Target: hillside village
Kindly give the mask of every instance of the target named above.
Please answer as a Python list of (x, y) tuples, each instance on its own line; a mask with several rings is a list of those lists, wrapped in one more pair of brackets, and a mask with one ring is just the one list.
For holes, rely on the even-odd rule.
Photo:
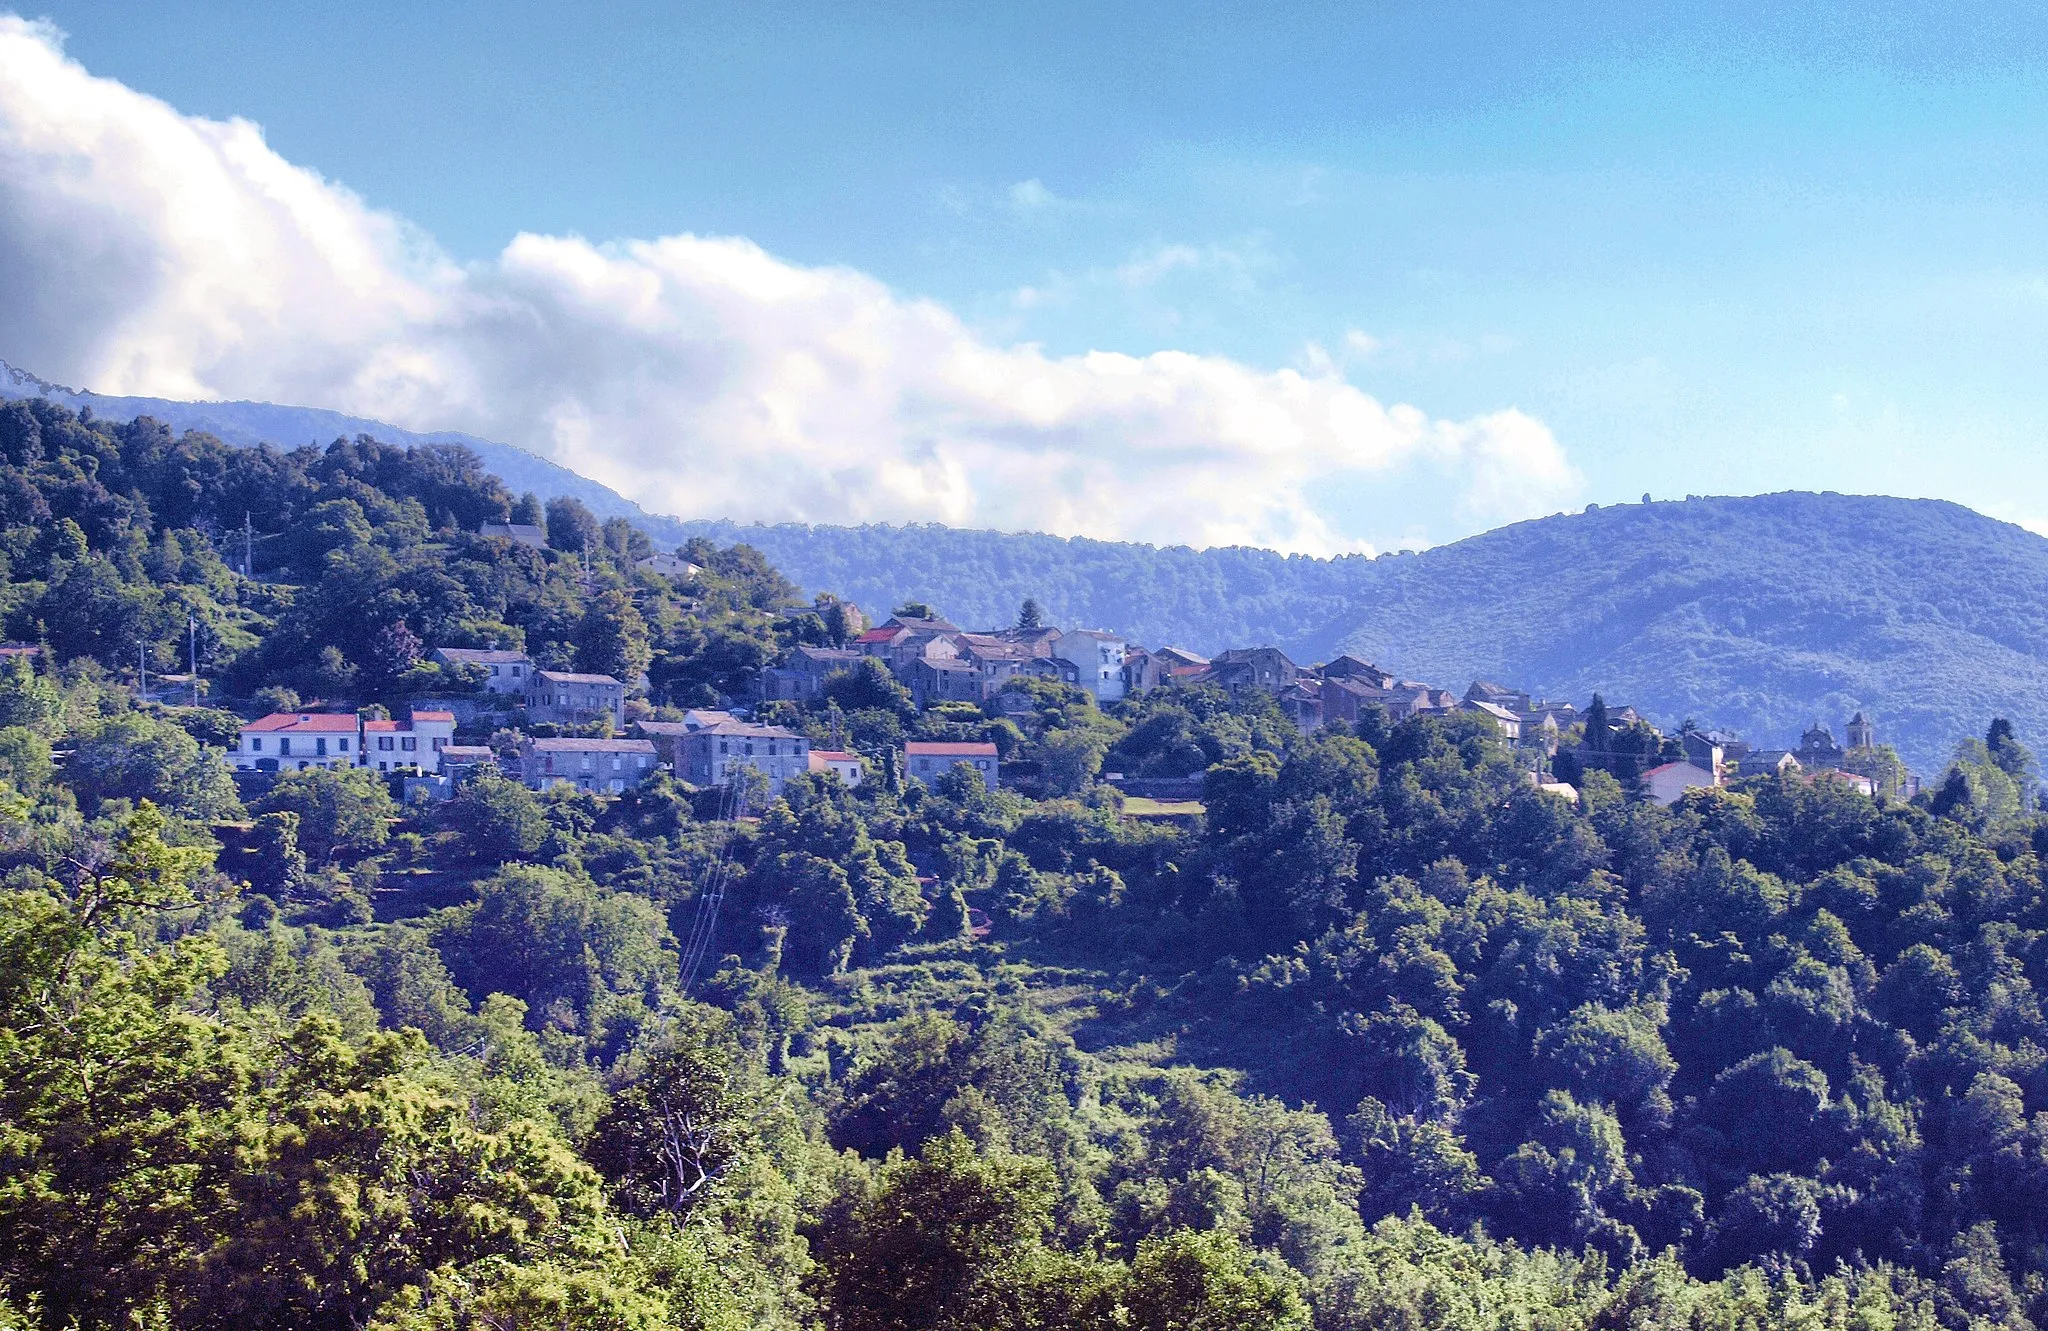
[[(1270, 645), (1232, 649), (1211, 658), (1174, 646), (1147, 648), (1107, 630), (1046, 626), (1028, 603), (1014, 626), (972, 632), (915, 605), (871, 628), (856, 605), (833, 603), (837, 642), (798, 645), (754, 675), (751, 688), (711, 709), (655, 705), (647, 681), (543, 668), (523, 651), (434, 646), (427, 657), (470, 686), (468, 694), (416, 701), (402, 721), (374, 709), (274, 712), (244, 723), (227, 758), (252, 790), (279, 772), (360, 767), (390, 778), (397, 794), (445, 801), (465, 779), (488, 767), (539, 791), (558, 785), (615, 797), (659, 770), (697, 787), (728, 785), (743, 771), (755, 774), (770, 798), (797, 774), (829, 774), (853, 786), (875, 774), (930, 783), (956, 768), (972, 769), (988, 787), (1020, 784), (1043, 793), (1036, 764), (1009, 760), (999, 739), (906, 739), (883, 750), (835, 738), (828, 746), (769, 718), (814, 709), (867, 668), (884, 669), (921, 713), (939, 709), (957, 727), (962, 708), (979, 710), (991, 724), (1032, 715), (1043, 693), (1030, 682), (1063, 687), (1103, 708), (1157, 692), (1213, 690), (1234, 705), (1257, 693), (1302, 734), (1372, 718), (1380, 727), (1428, 716), (1478, 718), (1514, 749), (1534, 786), (1574, 801), (1585, 771), (1602, 770), (1640, 797), (1668, 806), (1690, 791), (1759, 775), (1834, 782), (1867, 796), (1914, 797), (1920, 781), (1876, 740), (1875, 726), (1860, 712), (1847, 720), (1842, 743), (1818, 720), (1789, 748), (1754, 747), (1736, 735), (1687, 723), (1667, 736), (1632, 707), (1595, 697), (1586, 709), (1478, 679), (1460, 695), (1349, 656), (1303, 666)], [(1199, 802), (1201, 776), (1147, 777), (1108, 771), (1089, 774), (1133, 795)], [(682, 577), (698, 570), (679, 556), (652, 555), (640, 562)], [(484, 534), (531, 544), (542, 530), (502, 525)]]

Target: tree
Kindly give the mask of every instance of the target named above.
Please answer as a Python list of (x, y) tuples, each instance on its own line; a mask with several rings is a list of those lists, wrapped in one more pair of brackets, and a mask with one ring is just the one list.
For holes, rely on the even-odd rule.
[[(672, 987), (677, 964), (672, 938), (660, 912), (643, 898), (609, 891), (559, 870), (513, 864), (477, 884), (477, 900), (445, 913), (436, 921), (436, 938), (456, 982), (478, 1000), (491, 993), (508, 994), (527, 1003), (530, 1024), (601, 1036), (604, 1019), (650, 1010)], [(611, 1033), (622, 1039), (630, 1036), (630, 1028)]]
[(309, 857), (320, 864), (329, 864), (342, 856), (364, 854), (382, 847), (389, 838), (389, 822), (397, 816), (397, 808), (380, 776), (364, 768), (313, 769), (285, 774), (254, 806), (262, 813), (291, 812), (298, 817), (298, 840)]
[(179, 727), (135, 712), (107, 719), (78, 741), (64, 767), (65, 778), (82, 799), (94, 803), (108, 799), (149, 800), (183, 817), (210, 821), (235, 815), (242, 808), (224, 760), (217, 751), (203, 748)]
[(1991, 722), (1985, 738), (1985, 745), (1990, 762), (2010, 778), (2018, 790), (2023, 807), (2032, 805), (2031, 794), (2036, 778), (2034, 759), (2030, 751), (2018, 740), (2011, 722), (2001, 716)]
[(290, 713), (299, 711), (302, 699), (296, 691), (284, 685), (268, 685), (256, 691), (253, 700), (258, 708), (268, 714)]
[(879, 658), (865, 657), (845, 671), (837, 671), (828, 676), (821, 691), (823, 700), (836, 704), (848, 714), (872, 710), (886, 711), (902, 718), (914, 717), (916, 710), (911, 692), (894, 678)]
[(1021, 604), (1017, 618), (1017, 628), (1025, 630), (1032, 630), (1042, 627), (1042, 610), (1035, 599), (1027, 597)]
[(299, 814), (289, 811), (278, 811), (258, 815), (252, 847), (256, 857), (249, 879), (252, 889), (274, 898), (283, 899), (298, 889), (306, 879), (306, 859), (298, 844)]
[(620, 1187), (622, 1202), (631, 1209), (682, 1214), (711, 1199), (714, 1189), (753, 1146), (752, 1100), (747, 1061), (726, 1014), (700, 1007), (686, 1020), (674, 1021), (647, 1049), (634, 1058), (592, 1134), (589, 1151), (593, 1162)]
[(545, 524), (546, 516), (540, 500), (535, 493), (529, 491), (522, 494), (514, 504), (510, 512), (509, 521), (513, 524), (539, 526)]
[(0, 727), (23, 727), (47, 739), (56, 739), (63, 734), (65, 711), (63, 695), (51, 679), (36, 672), (27, 655), (11, 655), (0, 666)]
[(1042, 1254), (1050, 1228), (1056, 1181), (1046, 1161), (1003, 1153), (982, 1156), (958, 1130), (929, 1142), (919, 1158), (885, 1165), (877, 1194), (857, 1207), (839, 1231), (827, 1236), (825, 1262), (831, 1305), (844, 1331), (920, 1331), (927, 1328), (972, 1326), (960, 1316), (995, 1290), (1020, 1287), (1033, 1258)]
[(574, 634), (577, 669), (589, 673), (610, 675), (631, 687), (647, 671), (652, 660), (647, 625), (626, 591), (611, 588), (589, 602)]
[(464, 783), (443, 813), (443, 824), (458, 834), (471, 859), (494, 865), (527, 857), (539, 849), (549, 832), (546, 817), (537, 799), (524, 786), (496, 772), (485, 769)]
[(379, 687), (387, 687), (420, 662), (424, 647), (419, 637), (401, 620), (394, 620), (378, 630), (370, 639), (367, 662), (369, 674)]
[(1132, 1263), (1123, 1296), (1133, 1331), (1301, 1331), (1311, 1326), (1308, 1308), (1291, 1283), (1257, 1267), (1245, 1246), (1228, 1233), (1183, 1231), (1142, 1242)]
[(563, 495), (547, 502), (546, 509), (546, 528), (549, 547), (560, 552), (575, 554), (603, 549), (602, 527), (598, 519), (580, 500)]

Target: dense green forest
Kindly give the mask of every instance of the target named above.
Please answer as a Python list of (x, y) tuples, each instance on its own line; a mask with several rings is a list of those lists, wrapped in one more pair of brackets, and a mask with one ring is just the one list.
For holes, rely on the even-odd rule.
[[(422, 645), (519, 641), (542, 658), (647, 672), (650, 708), (717, 700), (760, 658), (827, 625), (755, 551), (696, 543), (685, 586), (635, 570), (643, 532), (510, 493), (463, 452), (352, 440), (286, 452), (0, 404), (0, 532), (9, 634), (48, 647), (0, 672), (0, 1327), (515, 1328), (1469, 1328), (2028, 1327), (2048, 1320), (2048, 835), (2033, 760), (2010, 727), (1977, 717), (1932, 792), (1912, 806), (1774, 777), (1656, 807), (1590, 772), (1575, 803), (1531, 787), (1494, 730), (1473, 715), (1298, 734), (1265, 695), (1169, 689), (1101, 711), (1078, 691), (1035, 680), (1027, 709), (915, 708), (884, 671), (860, 670), (773, 719), (847, 739), (872, 761), (861, 787), (799, 777), (783, 793), (695, 791), (660, 773), (618, 800), (479, 777), (449, 805), (401, 804), (369, 772), (307, 772), (239, 791), (211, 743), (278, 689), (391, 707), (475, 685), (423, 662)], [(1037, 793), (901, 781), (887, 756), (902, 735), (993, 738)], [(1090, 778), (1102, 769), (1204, 776), (1204, 811), (1157, 818)], [(212, 696), (199, 708), (139, 700), (129, 663), (175, 664), (197, 622)], [(475, 523), (539, 509), (551, 549), (476, 538)]]

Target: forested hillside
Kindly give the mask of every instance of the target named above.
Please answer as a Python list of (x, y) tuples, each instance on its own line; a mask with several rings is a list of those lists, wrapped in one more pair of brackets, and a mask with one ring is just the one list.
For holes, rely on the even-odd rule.
[(1204, 652), (1252, 644), (1276, 644), (1305, 663), (1352, 651), (1403, 675), (1459, 690), (1478, 677), (1581, 703), (1597, 689), (1673, 729), (1686, 718), (1739, 731), (1759, 746), (1788, 746), (1816, 718), (1834, 725), (1863, 709), (1912, 766), (1931, 771), (1945, 759), (1953, 736), (1994, 711), (2011, 717), (2025, 736), (2048, 738), (2048, 540), (1949, 503), (1794, 493), (1617, 506), (1525, 522), (1422, 553), (1321, 561), (1247, 549), (1192, 550), (921, 527), (816, 527), (688, 523), (691, 532), (755, 546), (802, 587), (826, 587), (865, 604), (924, 599), (965, 623), (1000, 624), (1024, 595), (1037, 598), (1053, 621), (1114, 628), (1148, 645), (1179, 644)]
[(1930, 773), (1945, 761), (1952, 738), (1994, 712), (2010, 717), (2029, 740), (2048, 743), (2048, 540), (1944, 502), (1795, 493), (1616, 506), (1519, 524), (1421, 553), (1321, 560), (1241, 547), (1204, 550), (921, 526), (751, 525), (650, 516), (615, 492), (524, 451), (454, 433), (419, 435), (334, 413), (259, 403), (187, 403), (70, 393), (0, 363), (0, 398), (47, 396), (116, 421), (145, 413), (175, 428), (208, 431), (232, 444), (319, 442), (367, 432), (396, 445), (467, 447), (515, 491), (576, 498), (600, 519), (622, 518), (665, 545), (693, 537), (753, 546), (808, 594), (827, 590), (874, 609), (923, 600), (968, 627), (1006, 624), (1023, 598), (1036, 598), (1052, 622), (1115, 629), (1148, 646), (1179, 645), (1209, 654), (1234, 646), (1276, 644), (1304, 663), (1356, 651), (1401, 674), (1458, 690), (1477, 677), (1580, 703), (1597, 688), (1671, 729), (1687, 718), (1741, 732), (1757, 746), (1788, 746), (1816, 718), (1834, 725), (1862, 709), (1913, 768)]
[[(698, 791), (659, 771), (618, 799), (481, 775), (448, 804), (402, 803), (368, 770), (306, 771), (237, 787), (215, 746), (234, 715), (138, 698), (126, 665), (206, 623), (214, 704), (291, 688), (393, 708), (479, 686), (421, 661), (421, 643), (518, 639), (542, 657), (650, 675), (636, 712), (721, 696), (748, 659), (820, 627), (755, 551), (698, 543), (681, 586), (635, 568), (646, 534), (556, 503), (544, 551), (474, 536), (475, 521), (530, 508), (460, 450), (394, 449), (363, 438), (279, 453), (41, 406), (0, 405), (0, 539), (9, 630), (47, 648), (0, 661), (0, 1328), (661, 1328), (1003, 1331), (1478, 1328), (2027, 1328), (2048, 1323), (2048, 833), (2034, 760), (2008, 726), (1977, 717), (1933, 792), (1910, 805), (1789, 778), (1756, 779), (1659, 809), (1594, 770), (1572, 801), (1533, 787), (1491, 724), (1473, 714), (1297, 733), (1267, 693), (1168, 688), (1100, 710), (1081, 690), (1034, 679), (1021, 706), (919, 709), (879, 666), (838, 675), (817, 701), (767, 711), (818, 739), (838, 733), (868, 761), (857, 789), (824, 775)], [(992, 740), (1040, 794), (988, 789), (974, 772), (906, 782), (890, 756), (903, 736)], [(1103, 768), (1204, 778), (1200, 809), (1145, 808), (1092, 779)], [(234, 569), (246, 511), (254, 568)]]

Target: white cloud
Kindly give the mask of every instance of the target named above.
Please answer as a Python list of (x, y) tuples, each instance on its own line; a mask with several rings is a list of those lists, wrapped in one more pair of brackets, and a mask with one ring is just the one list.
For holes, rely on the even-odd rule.
[(1008, 190), (1008, 197), (1012, 207), (1021, 212), (1039, 212), (1064, 203), (1037, 178), (1014, 183)]
[[(1453, 423), (1373, 400), (1327, 362), (1278, 371), (1183, 352), (1052, 356), (1033, 346), (995, 346), (938, 303), (904, 297), (857, 270), (787, 264), (743, 239), (686, 235), (612, 243), (522, 233), (489, 263), (457, 266), (411, 226), (273, 152), (252, 123), (194, 118), (70, 62), (48, 27), (0, 17), (0, 355), (38, 372), (108, 393), (253, 398), (334, 407), (416, 428), (457, 428), (531, 447), (665, 512), (817, 521), (915, 520), (1200, 544), (1246, 542), (1317, 552), (1356, 546), (1316, 501), (1322, 482), (1350, 475), (1435, 467), (1463, 494), (1463, 511), (1488, 520), (1555, 511), (1579, 482), (1547, 428), (1515, 410)], [(1150, 277), (1192, 261), (1162, 250), (1130, 275)]]

